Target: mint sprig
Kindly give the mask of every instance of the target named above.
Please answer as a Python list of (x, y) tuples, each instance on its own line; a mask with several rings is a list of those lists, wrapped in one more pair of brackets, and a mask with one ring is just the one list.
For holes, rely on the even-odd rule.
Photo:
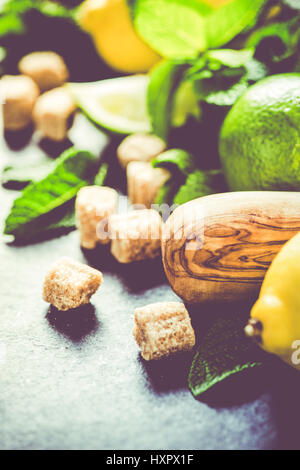
[(151, 74), (147, 92), (147, 106), (150, 117), (153, 132), (164, 140), (167, 141), (170, 128), (172, 124), (172, 118), (174, 103), (174, 96), (180, 84), (183, 80), (184, 74), (188, 66), (188, 63), (177, 61), (164, 61), (153, 69)]
[[(167, 141), (171, 127), (176, 126), (178, 122), (184, 124), (189, 115), (194, 116), (199, 122), (199, 126), (204, 125), (204, 119), (201, 115), (201, 102), (229, 109), (249, 86), (267, 75), (267, 70), (265, 66), (254, 58), (254, 48), (240, 50), (224, 49), (207, 51), (195, 59), (183, 60), (166, 60), (156, 66), (150, 75), (150, 81), (147, 92), (147, 104), (152, 126), (153, 132)], [(180, 106), (180, 102), (185, 104)]]
[(177, 171), (186, 177), (192, 172), (196, 169), (196, 163), (194, 157), (189, 153), (181, 149), (171, 149), (164, 152), (155, 158), (152, 162), (152, 166), (155, 168), (164, 168), (168, 169), (173, 172)]
[(71, 148), (62, 154), (56, 162), (54, 167), (46, 177), (39, 181), (31, 184), (25, 188), (20, 197), (15, 200), (11, 210), (5, 222), (4, 234), (9, 235), (13, 235), (15, 240), (20, 239), (24, 240), (34, 236), (50, 226), (57, 224), (63, 218), (67, 215), (64, 209), (65, 205), (73, 200), (80, 188), (93, 181), (97, 168), (97, 159), (90, 153), (86, 151), (81, 151)]

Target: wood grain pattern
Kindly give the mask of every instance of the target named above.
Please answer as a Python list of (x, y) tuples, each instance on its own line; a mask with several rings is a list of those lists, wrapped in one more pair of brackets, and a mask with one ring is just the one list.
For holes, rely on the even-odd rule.
[(166, 273), (173, 290), (186, 302), (193, 303), (212, 301), (239, 300), (256, 295), (258, 291), (269, 265), (284, 243), (300, 230), (300, 192), (241, 192), (213, 195), (195, 200), (181, 206), (171, 215), (164, 227), (162, 247), (163, 260)]

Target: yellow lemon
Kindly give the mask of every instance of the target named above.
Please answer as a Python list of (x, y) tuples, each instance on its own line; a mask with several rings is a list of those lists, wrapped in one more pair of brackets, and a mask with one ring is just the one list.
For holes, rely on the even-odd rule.
[(259, 297), (252, 309), (251, 314), (251, 318), (245, 330), (248, 335), (256, 338), (265, 351), (276, 354), (291, 365), (300, 370), (300, 291), (299, 287), (300, 275), (300, 232), (297, 235), (288, 241), (274, 259), (267, 273), (263, 283)]
[(96, 47), (103, 59), (113, 68), (123, 72), (133, 73), (146, 72), (161, 59), (136, 33), (130, 17), (130, 12), (125, 0), (86, 0), (80, 7), (78, 15), (78, 19), (80, 26), (92, 36)]
[(218, 8), (225, 5), (233, 2), (235, 0), (204, 0), (204, 2), (208, 4), (208, 5), (213, 7), (214, 8)]

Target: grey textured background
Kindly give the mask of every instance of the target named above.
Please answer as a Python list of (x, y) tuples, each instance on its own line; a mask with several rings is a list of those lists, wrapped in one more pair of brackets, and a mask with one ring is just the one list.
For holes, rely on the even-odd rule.
[[(201, 401), (194, 400), (187, 387), (186, 377), (191, 360), (190, 354), (147, 364), (142, 360), (132, 336), (133, 312), (136, 307), (152, 302), (176, 299), (164, 276), (160, 260), (129, 266), (119, 266), (105, 250), (101, 249), (87, 256), (79, 247), (78, 232), (73, 232), (66, 236), (21, 247), (8, 244), (2, 239), (0, 250), (0, 449), (242, 449), (299, 448), (299, 403), (300, 381), (297, 372), (278, 364), (274, 370), (263, 377), (254, 375), (236, 383), (230, 382)], [(48, 266), (56, 259), (66, 255), (98, 267), (104, 272), (104, 282), (90, 305), (76, 312), (59, 313), (43, 302), (41, 295), (43, 279)], [(21, 150), (11, 151), (2, 138), (1, 165), (8, 162), (27, 162), (44, 158), (44, 150), (33, 143)], [(102, 136), (82, 120), (79, 131), (76, 122), (71, 136), (78, 146), (93, 146), (98, 151)], [(1, 221), (5, 217), (16, 193), (1, 188)], [(198, 336), (202, 317), (209, 314), (202, 306), (190, 312)]]

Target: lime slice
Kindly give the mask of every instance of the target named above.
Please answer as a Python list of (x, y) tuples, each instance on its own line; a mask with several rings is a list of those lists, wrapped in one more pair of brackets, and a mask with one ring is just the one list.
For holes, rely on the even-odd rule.
[(147, 111), (146, 96), (149, 79), (147, 75), (132, 75), (134, 76), (123, 77), (87, 83), (69, 83), (67, 86), (72, 94), (79, 107), (93, 122), (111, 131), (122, 134), (128, 134), (140, 132), (151, 132), (151, 123)]

